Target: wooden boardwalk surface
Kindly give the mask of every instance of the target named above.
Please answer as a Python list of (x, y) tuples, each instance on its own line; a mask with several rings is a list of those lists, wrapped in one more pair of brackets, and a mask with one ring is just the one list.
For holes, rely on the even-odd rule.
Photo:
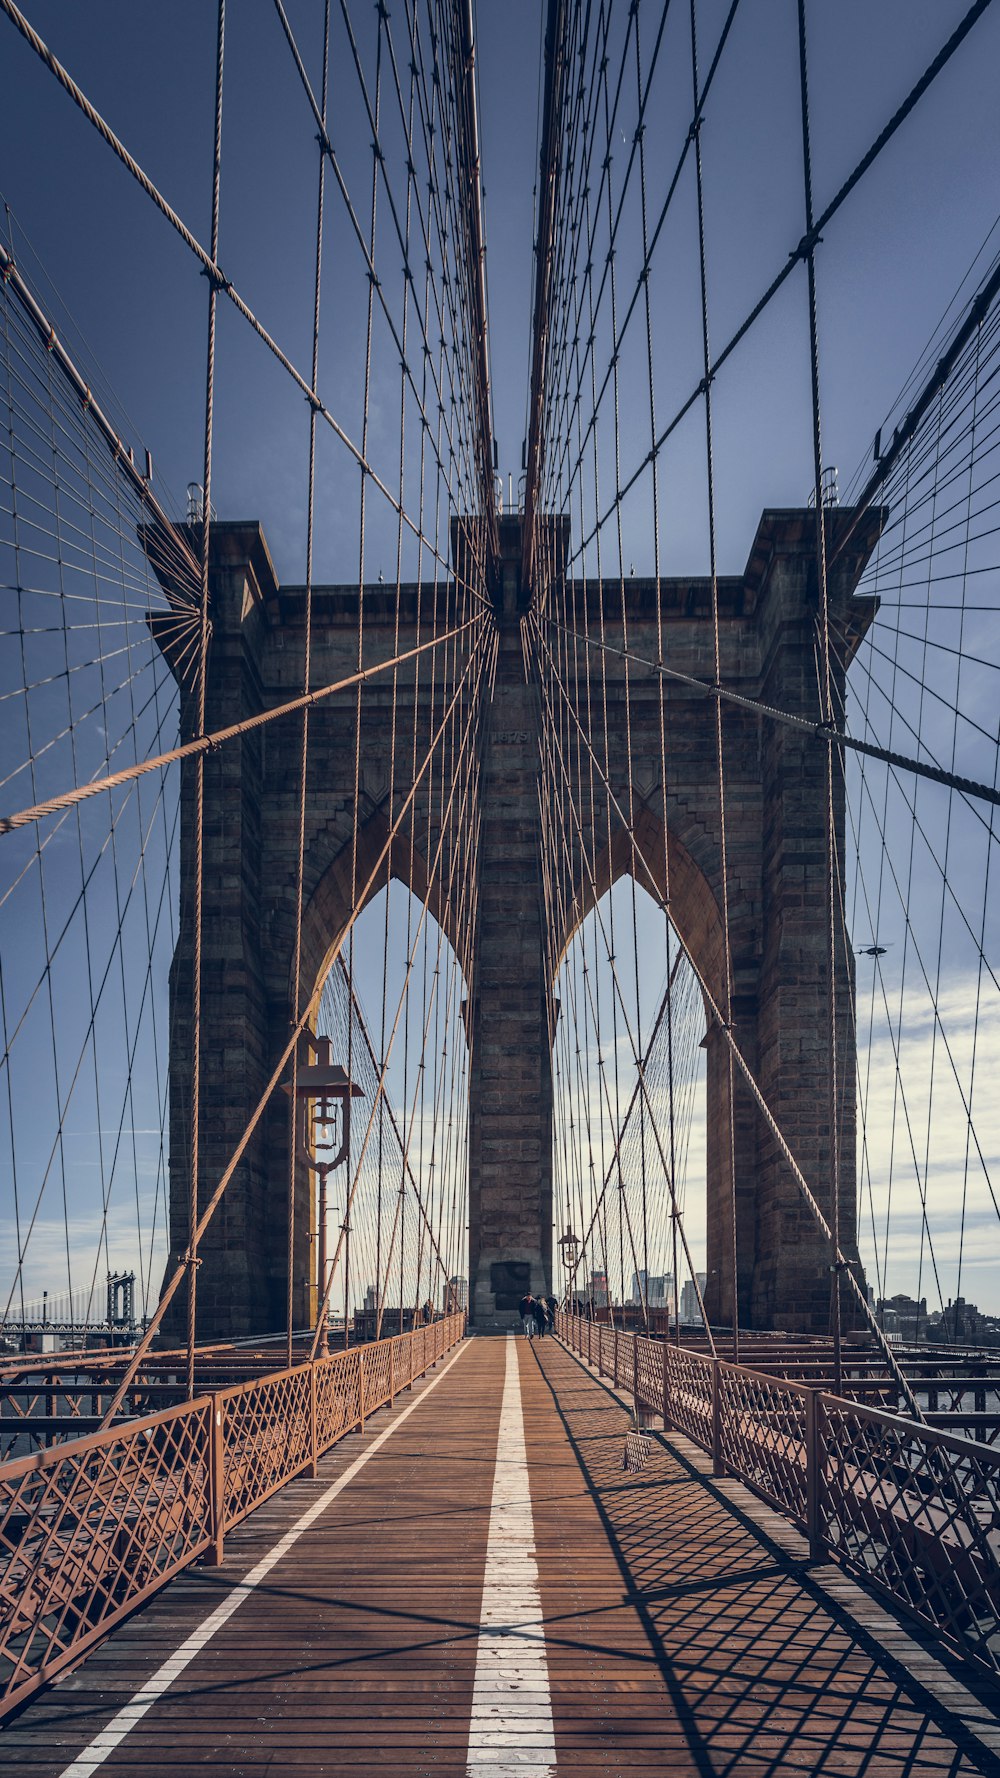
[(556, 1773), (632, 1778), (639, 1774), (855, 1774), (863, 1778), (918, 1778), (922, 1775), (1000, 1773), (992, 1714), (873, 1603), (830, 1570), (806, 1571), (797, 1537), (732, 1483), (712, 1484), (686, 1441), (656, 1442), (650, 1463), (635, 1477), (620, 1470), (626, 1415), (618, 1400), (554, 1341), (470, 1339), (420, 1386), (323, 1459), (317, 1480), (295, 1482), (227, 1539), (226, 1567), (189, 1571), (134, 1617), (77, 1671), (30, 1703), (0, 1736), (0, 1770), (33, 1778), (93, 1774), (294, 1774), (530, 1778)]

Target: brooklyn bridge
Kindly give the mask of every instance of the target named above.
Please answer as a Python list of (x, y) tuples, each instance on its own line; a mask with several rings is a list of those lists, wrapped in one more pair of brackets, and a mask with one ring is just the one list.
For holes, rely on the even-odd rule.
[(77, 14), (55, 0), (2, 0), (0, 1013), (3, 1025), (0, 1371), (0, 1742), (13, 1772), (413, 1773), (971, 1774), (1000, 1772), (1000, 1313), (996, 808), (1000, 802), (1000, 259), (997, 255), (997, 6), (670, 0), (519, 0), (504, 17), (469, 0), (142, 5)]

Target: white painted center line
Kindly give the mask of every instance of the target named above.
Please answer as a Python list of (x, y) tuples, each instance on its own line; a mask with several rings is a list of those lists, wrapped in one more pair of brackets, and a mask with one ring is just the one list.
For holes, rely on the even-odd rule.
[(90, 1778), (217, 1632), (242, 1605), (305, 1531), (309, 1529), (387, 1440), (422, 1403), (468, 1347), (469, 1341), (463, 1341), (418, 1397), (409, 1404), (338, 1477), (230, 1592), (221, 1602), (144, 1683), (131, 1699), (65, 1769), (59, 1778)]
[(530, 1494), (516, 1340), (511, 1334), (506, 1341), (506, 1367), (499, 1430), (471, 1717), (467, 1767), (468, 1778), (555, 1778), (556, 1752)]

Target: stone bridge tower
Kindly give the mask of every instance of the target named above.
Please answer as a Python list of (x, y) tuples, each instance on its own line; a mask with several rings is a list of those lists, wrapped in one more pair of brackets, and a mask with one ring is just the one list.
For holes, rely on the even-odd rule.
[[(503, 519), (494, 597), (499, 649), (491, 706), (485, 715), (478, 927), (471, 955), (463, 955), (470, 1043), (470, 1309), (479, 1325), (507, 1324), (517, 1296), (552, 1284), (552, 1085), (538, 803), (540, 694), (527, 675), (520, 626), (532, 593), (520, 583), (520, 519)], [(811, 736), (729, 707), (725, 713), (729, 898), (736, 1037), (820, 1203), (828, 1203), (830, 1144), (825, 998), (825, 751)], [(219, 1178), (288, 1039), (295, 907), (297, 724), (280, 719), (207, 756), (203, 990), (203, 1197)], [(777, 708), (816, 717), (815, 513), (765, 511), (743, 574), (719, 582), (723, 683)], [(206, 722), (210, 731), (288, 700), (300, 690), (304, 589), (279, 585), (258, 524), (212, 525), (210, 656)], [(738, 1085), (734, 1107), (740, 1320), (757, 1327), (826, 1328), (829, 1309), (829, 1254), (748, 1094)], [(288, 1116), (278, 1094), (202, 1242), (198, 1338), (239, 1336), (285, 1325)], [(669, 684), (667, 818), (672, 911), (718, 1000), (722, 947), (714, 726), (707, 698)], [(561, 947), (605, 887), (644, 860), (642, 882), (662, 881), (664, 856), (657, 675), (630, 668), (631, 759), (624, 725), (623, 661), (608, 653), (607, 743), (612, 793), (623, 805), (630, 780), (635, 804), (632, 837), (583, 797), (577, 805), (611, 841), (597, 848), (597, 870), (578, 857), (573, 919)], [(320, 981), (349, 915), (355, 700), (334, 698), (312, 711), (302, 966), (307, 990)], [(728, 1077), (723, 1040), (708, 1026), (708, 1311), (721, 1324), (732, 1316), (727, 1153)], [(190, 921), (183, 917), (171, 983), (171, 1268), (186, 1240), (188, 1089), (190, 1065)], [(866, 514), (839, 555), (853, 511), (827, 513), (838, 688), (874, 609), (854, 591), (879, 529), (879, 514)], [(370, 682), (363, 701), (360, 859), (374, 861), (386, 848), (390, 674)], [(713, 678), (709, 581), (661, 581), (658, 607), (668, 664), (705, 681)], [(355, 664), (358, 588), (313, 589), (313, 684), (348, 675)], [(840, 953), (842, 1236), (845, 1252), (855, 1253), (853, 971), (846, 947)], [(434, 810), (414, 803), (412, 833), (389, 850), (371, 893), (394, 874), (424, 895)], [(621, 587), (568, 584), (567, 605), (595, 634), (602, 612), (607, 643), (621, 647)], [(629, 650), (656, 659), (658, 594), (652, 581), (626, 581)], [(454, 608), (453, 587), (403, 587), (398, 647), (406, 648), (434, 605), (441, 628)], [(295, 1315), (302, 1326), (315, 1310), (308, 1270), (311, 1194), (304, 1174), (297, 1189)], [(396, 588), (365, 587), (366, 654), (394, 653)], [(193, 847), (193, 777), (182, 777), (182, 910), (188, 906)], [(396, 695), (411, 707), (425, 695), (417, 673), (399, 674)], [(452, 941), (448, 913), (431, 895), (430, 907)], [(182, 730), (192, 733), (193, 706), (182, 694)], [(835, 813), (841, 845), (845, 813), (841, 787)]]

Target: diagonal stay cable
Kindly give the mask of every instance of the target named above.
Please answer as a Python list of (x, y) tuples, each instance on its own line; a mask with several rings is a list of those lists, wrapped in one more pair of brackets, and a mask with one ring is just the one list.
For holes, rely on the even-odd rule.
[(99, 779), (94, 779), (83, 785), (0, 819), (0, 834), (9, 833), (106, 790), (110, 790), (169, 764), (210, 751), (254, 729), (313, 705), (342, 690), (355, 686), (445, 643), (475, 626), (486, 623), (485, 615), (477, 615), (452, 629), (413, 648), (348, 676), (219, 730), (199, 736), (171, 750)]
[[(822, 1234), (830, 1241), (831, 1228), (769, 1106), (766, 1098), (729, 1027), (691, 947), (669, 907), (667, 913), (674, 933), (698, 979), (708, 1011), (718, 1027), (757, 1106)], [(911, 1386), (889, 1345), (875, 1315), (842, 1252), (837, 1252), (837, 1263), (845, 1266), (844, 1274), (869, 1325), (912, 1415), (922, 1421), (923, 1416)], [(537, 639), (547, 658), (550, 672), (578, 728), (604, 787), (605, 793), (623, 828), (628, 832), (627, 820), (609, 780), (603, 771), (560, 677), (537, 621), (533, 620)], [(636, 856), (648, 879), (651, 891), (659, 905), (663, 905), (662, 891), (636, 837), (631, 833)]]
[[(771, 721), (809, 734), (833, 747), (843, 747), (899, 769), (944, 785), (965, 795), (1000, 805), (1000, 790), (995, 786), (965, 777), (937, 766), (860, 739), (824, 722), (817, 722), (784, 710), (720, 684), (716, 685), (627, 650), (619, 649), (610, 644), (571, 628), (568, 632), (590, 647), (643, 667), (662, 678), (681, 684), (706, 697), (731, 703)], [(553, 617), (543, 616), (538, 619), (558, 629), (568, 628)]]
[[(391, 852), (393, 844), (420, 785), (430, 766), (439, 742), (477, 662), (481, 670), (485, 638), (481, 635), (472, 653), (396, 817), (361, 890), (347, 928), (337, 942), (330, 964), (339, 956), (345, 940)], [(270, 1077), (220, 1178), (202, 1212), (195, 1232), (199, 1241), (207, 1228), (282, 1076), (312, 1011), (311, 1001), (295, 1021)], [(111, 1423), (188, 1269), (185, 1256), (164, 1285), (158, 1306), (128, 1364), (102, 1420), (102, 1430)]]
[(221, 270), (214, 258), (201, 244), (24, 16), (12, 0), (0, 0), (0, 6), (43, 62), (195, 256), (218, 290), (223, 292), (296, 384), (320, 417), (324, 419), (392, 508), (415, 535), (419, 535), (417, 524), (400, 504), (306, 378), (298, 369)]
[[(713, 380), (801, 261), (805, 262), (833, 218), (988, 8), (993, 0), (974, 0), (964, 17), (861, 159), (808, 231), (790, 252), (786, 261), (714, 360), (712, 374)], [(577, 559), (619, 506), (649, 464), (660, 451), (704, 392), (703, 378), (681, 404), (658, 436), (650, 451), (628, 479), (616, 491), (614, 501), (578, 545), (571, 560)], [(0, 4), (9, 9), (12, 0), (0, 0)]]

